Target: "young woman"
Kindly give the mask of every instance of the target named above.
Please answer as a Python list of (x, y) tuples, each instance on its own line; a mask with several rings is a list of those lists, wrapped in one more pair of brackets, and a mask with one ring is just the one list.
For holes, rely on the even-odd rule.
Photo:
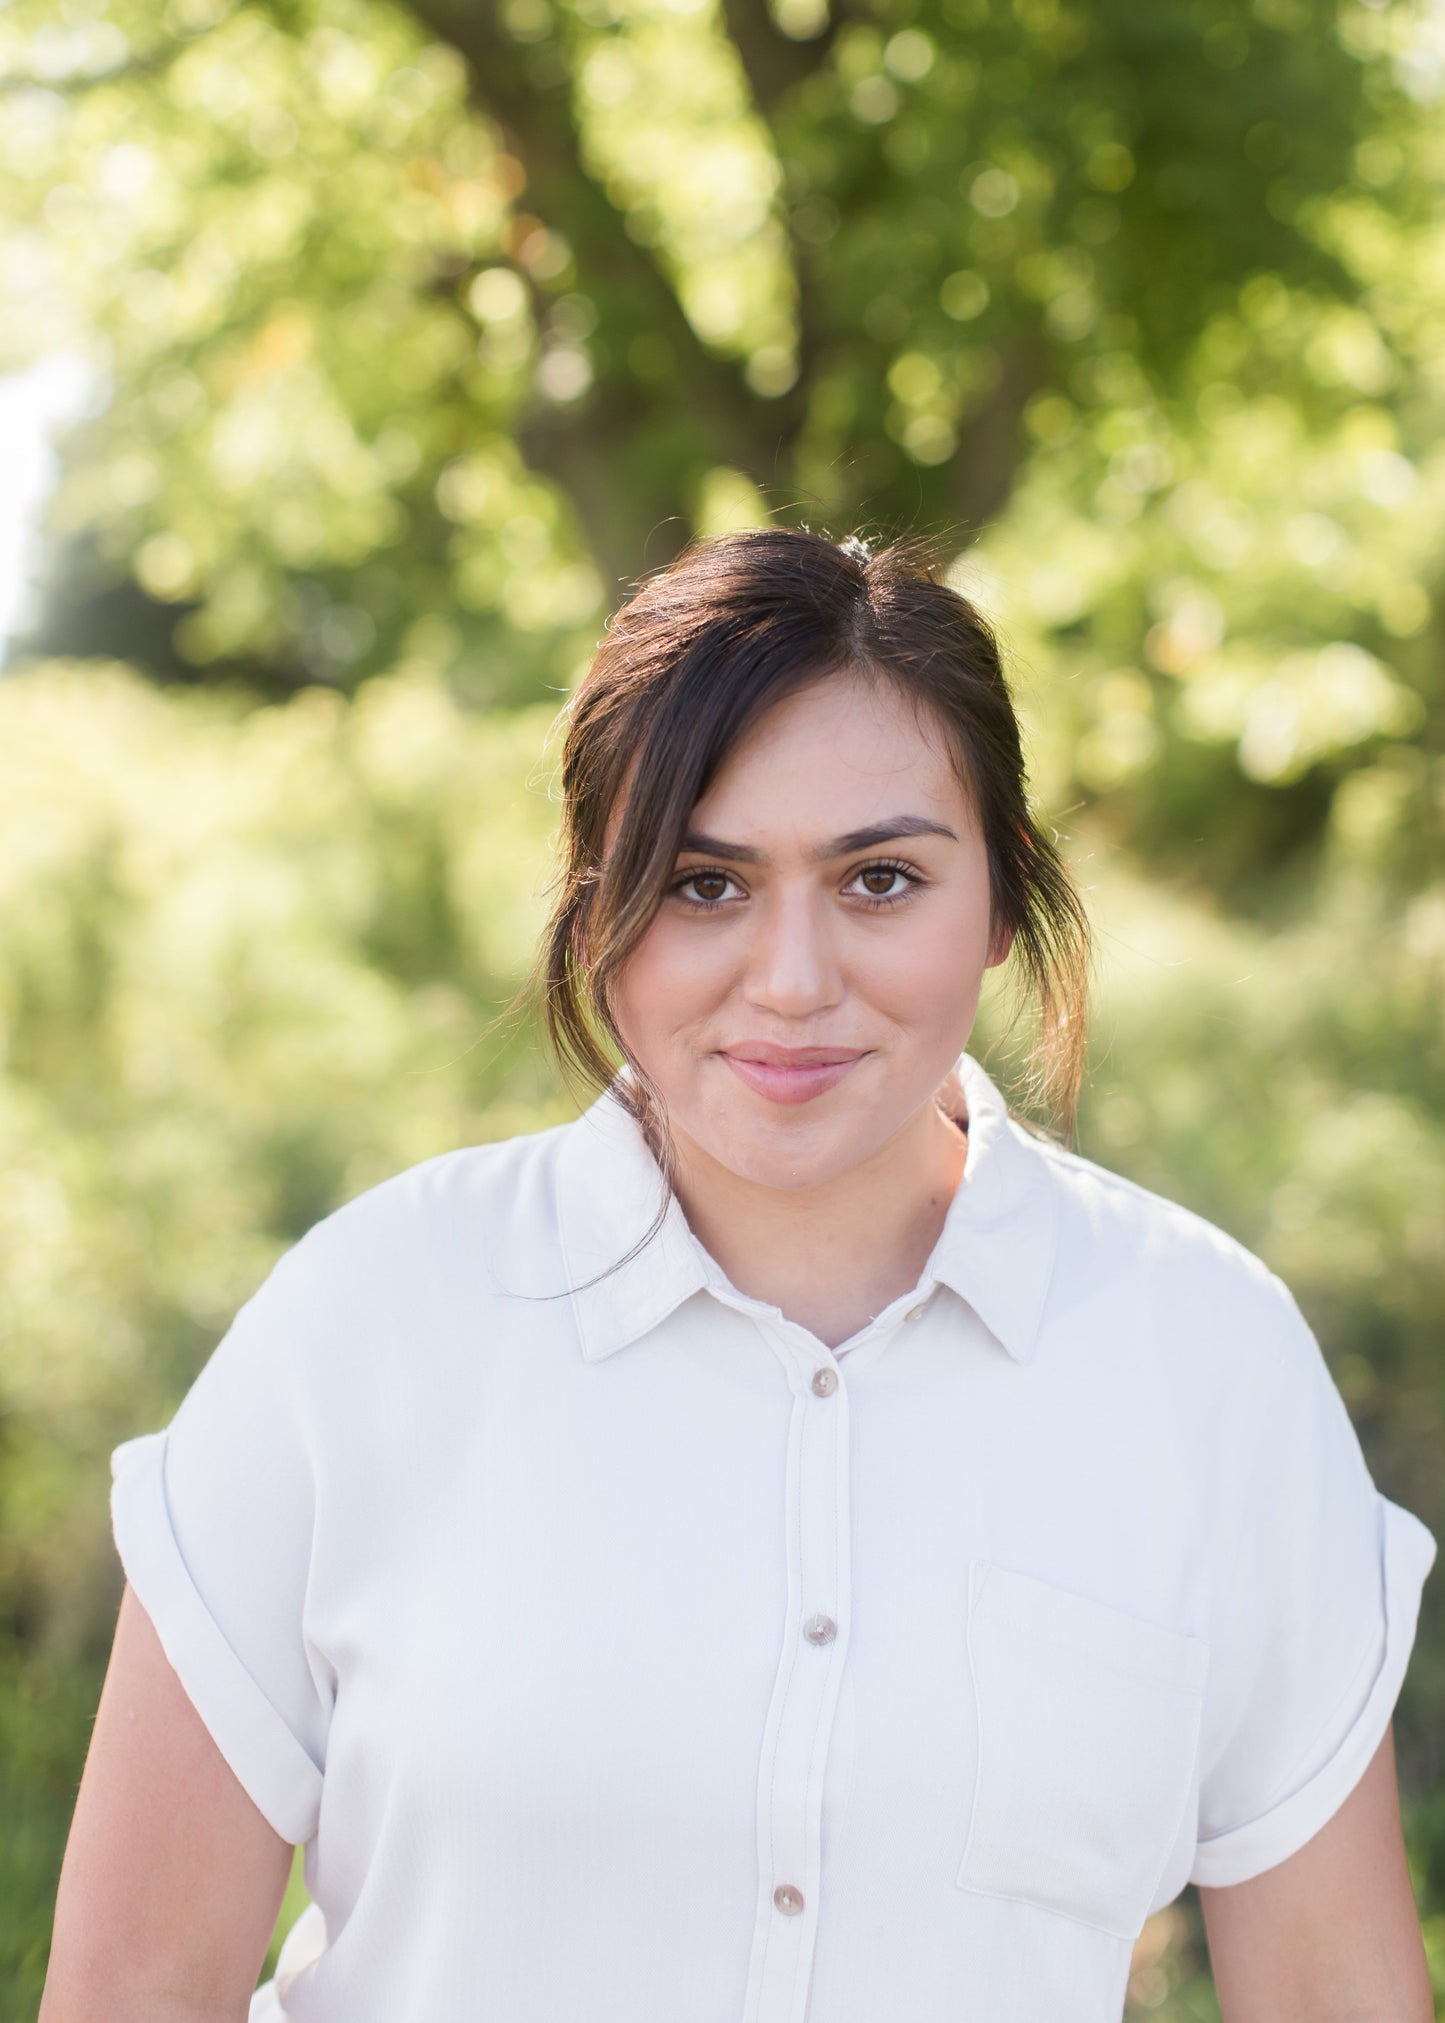
[[(165, 1429), (116, 1450), (113, 1513), (127, 1584), (61, 1882), (43, 2023), (291, 2017), (311, 2023), (1044, 2023), (1118, 2023), (1135, 1935), (1189, 1880), (1199, 1885), (1226, 2023), (1333, 2017), (1426, 2023), (1433, 2010), (1399, 1821), (1390, 1727), (1435, 1540), (1375, 1487), (1315, 1340), (1282, 1282), (1222, 1231), (1018, 1123), (968, 1045), (986, 969), (1011, 961), (1038, 995), (1037, 1091), (1068, 1126), (1081, 1075), (1088, 934), (1076, 892), (1027, 805), (1018, 731), (992, 637), (972, 608), (905, 553), (773, 530), (700, 545), (630, 601), (568, 708), (563, 871), (541, 965), (553, 1041), (598, 1093), (572, 1124), (431, 1159), (343, 1206), (290, 1250), (242, 1312)], [(251, 1996), (298, 1843), (312, 1897), (271, 1984)]]

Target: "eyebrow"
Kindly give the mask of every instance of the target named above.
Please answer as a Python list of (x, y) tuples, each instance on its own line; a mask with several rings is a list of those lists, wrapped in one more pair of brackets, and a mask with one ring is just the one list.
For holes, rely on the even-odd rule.
[[(902, 838), (935, 834), (957, 842), (956, 833), (946, 825), (921, 816), (903, 815), (846, 833), (820, 845), (808, 852), (809, 861), (823, 862)], [(765, 853), (751, 846), (729, 842), (695, 831), (689, 831), (682, 839), (680, 850), (741, 863), (759, 864), (767, 861)]]

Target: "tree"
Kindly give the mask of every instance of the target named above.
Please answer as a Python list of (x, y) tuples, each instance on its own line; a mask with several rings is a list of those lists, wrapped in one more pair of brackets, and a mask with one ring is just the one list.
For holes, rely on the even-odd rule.
[[(1061, 824), (1101, 932), (1103, 961), (1082, 1150), (1224, 1223), (1285, 1274), (1317, 1327), (1382, 1484), (1438, 1529), (1444, 1282), (1431, 1209), (1445, 1183), (1440, 589), (1445, 503), (1442, 65), (1427, 14), (1390, 0), (520, 0), (14, 0), (0, 16), (0, 368), (71, 348), (97, 372), (94, 409), (66, 441), (46, 614), (0, 690), (0, 1120), (9, 1140), (0, 1383), (0, 1632), (0, 1777), (33, 1762), (4, 1801), (33, 1977), (52, 1880), (30, 1834), (57, 1836), (89, 1705), (67, 1668), (93, 1649), (112, 1563), (93, 1489), (108, 1441), (157, 1420), (273, 1250), (366, 1179), (451, 1142), (551, 1121), (558, 1098), (524, 1042), (472, 1050), (474, 1007), (504, 996), (527, 944), (548, 805), (526, 789), (548, 716), (590, 651), (615, 590), (692, 535), (773, 515), (834, 530), (924, 528), (1002, 632), (1029, 730), (1034, 797)], [(1400, 1734), (1406, 1790), (1438, 1788), (1439, 1670), (1428, 1614)], [(1411, 1814), (1428, 1907), (1445, 1903), (1445, 1831), (1426, 1801)]]
[[(345, 682), (391, 661), (420, 618), (481, 696), (521, 696), (572, 671), (616, 585), (669, 555), (691, 531), (763, 512), (976, 537), (1037, 465), (1068, 476), (1068, 509), (1108, 522), (1171, 490), (1166, 464), (1212, 458), (1221, 415), (1199, 399), (1220, 384), (1289, 400), (1305, 440), (1366, 398), (1405, 408), (1423, 360), (1358, 299), (1365, 283), (1393, 283), (1426, 211), (1425, 148), (1398, 11), (1297, 0), (1082, 8), (1043, 0), (885, 0), (830, 11), (820, 0), (506, 0), (385, 7), (360, 0), (176, 0), (164, 16), (124, 0), (57, 29), (52, 10), (24, 0), (7, 14), (9, 205), (16, 220), (8, 358), (66, 339), (104, 350), (110, 403), (77, 439), (57, 527), (89, 536), (104, 570), (181, 609), (181, 656)], [(1318, 341), (1323, 367), (1301, 388), (1297, 346)]]

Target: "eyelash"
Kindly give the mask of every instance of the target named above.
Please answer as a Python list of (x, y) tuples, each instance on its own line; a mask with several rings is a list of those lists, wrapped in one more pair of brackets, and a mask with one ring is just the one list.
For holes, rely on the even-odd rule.
[[(887, 871), (906, 878), (909, 882), (902, 890), (888, 895), (856, 894), (868, 910), (883, 911), (909, 902), (926, 882), (914, 867), (897, 860), (873, 860), (857, 868), (850, 883), (868, 872)], [(735, 883), (731, 873), (718, 866), (696, 866), (669, 887), (671, 894), (696, 913), (717, 911), (730, 902), (721, 899), (707, 900), (687, 897), (682, 888), (701, 877), (719, 877)]]

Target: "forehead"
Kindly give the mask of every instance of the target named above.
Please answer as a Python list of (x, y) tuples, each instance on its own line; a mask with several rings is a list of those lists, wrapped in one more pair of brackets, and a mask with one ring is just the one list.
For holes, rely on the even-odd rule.
[(726, 816), (758, 826), (784, 825), (792, 831), (818, 827), (832, 832), (855, 824), (836, 819), (840, 813), (857, 814), (861, 824), (875, 815), (930, 812), (958, 814), (967, 799), (945, 730), (930, 707), (889, 680), (850, 672), (826, 676), (774, 704), (735, 746), (696, 806), (709, 823)]

